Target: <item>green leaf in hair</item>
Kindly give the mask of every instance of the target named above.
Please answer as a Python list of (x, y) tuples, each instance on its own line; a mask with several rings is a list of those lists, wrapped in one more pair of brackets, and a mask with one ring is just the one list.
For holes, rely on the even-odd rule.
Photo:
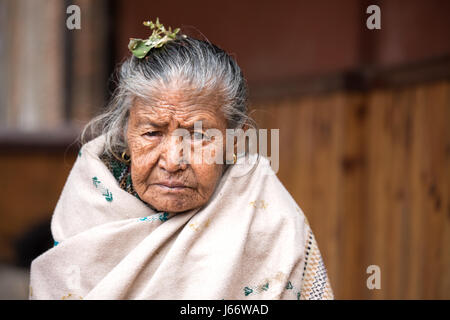
[[(177, 35), (181, 29), (177, 28), (172, 31), (171, 26), (167, 29), (159, 22), (159, 18), (156, 18), (156, 22), (148, 21), (143, 22), (143, 25), (149, 27), (152, 32), (148, 39), (144, 39), (130, 38), (130, 41), (128, 45), (129, 50), (131, 51), (133, 55), (140, 59), (144, 58), (152, 48), (158, 48), (162, 47), (166, 43), (176, 39), (176, 35)], [(183, 34), (182, 37), (187, 38)]]

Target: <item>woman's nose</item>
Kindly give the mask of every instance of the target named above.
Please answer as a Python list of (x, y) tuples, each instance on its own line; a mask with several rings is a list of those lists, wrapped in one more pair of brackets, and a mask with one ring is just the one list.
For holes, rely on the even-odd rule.
[(162, 143), (164, 143), (160, 157), (159, 163), (160, 167), (169, 172), (175, 172), (179, 170), (185, 170), (187, 166), (186, 155), (186, 141), (179, 136), (171, 135)]

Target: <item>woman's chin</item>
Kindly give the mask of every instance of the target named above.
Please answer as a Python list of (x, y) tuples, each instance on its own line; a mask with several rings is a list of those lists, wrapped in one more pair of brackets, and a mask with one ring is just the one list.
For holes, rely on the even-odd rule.
[(158, 211), (159, 212), (176, 213), (180, 213), (188, 211), (195, 208), (188, 206), (169, 205), (165, 205), (167, 206), (155, 207)]
[(193, 196), (192, 196), (191, 192), (180, 190), (178, 191), (174, 191), (160, 192), (157, 199), (154, 198), (150, 199), (144, 196), (145, 197), (140, 198), (158, 211), (173, 213), (179, 213), (193, 209), (200, 206), (192, 200)]

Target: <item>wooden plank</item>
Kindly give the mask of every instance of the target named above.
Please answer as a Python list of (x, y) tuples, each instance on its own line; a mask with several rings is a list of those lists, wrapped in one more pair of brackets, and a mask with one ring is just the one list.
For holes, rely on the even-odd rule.
[(342, 263), (340, 275), (342, 287), (338, 289), (342, 296), (338, 298), (350, 299), (356, 295), (363, 297), (366, 290), (366, 267), (363, 263), (364, 244), (361, 240), (364, 232), (363, 226), (365, 217), (367, 192), (365, 188), (366, 162), (365, 146), (367, 121), (366, 116), (366, 107), (364, 97), (358, 94), (348, 94), (343, 96), (340, 103), (342, 116), (333, 120), (342, 123), (342, 136), (339, 142), (339, 159), (330, 159), (330, 161), (337, 161), (340, 174), (340, 180), (337, 194), (340, 201), (336, 204), (338, 208), (337, 212), (339, 233), (339, 255), (335, 258)]
[[(446, 157), (446, 146), (450, 145), (448, 122), (449, 118), (443, 117), (448, 111), (450, 107), (448, 103), (448, 84), (442, 83), (431, 86), (423, 86), (416, 89), (416, 105), (419, 110), (417, 120), (418, 161), (420, 161), (420, 172), (415, 172), (420, 175), (421, 182), (419, 186), (421, 195), (422, 225), (423, 235), (422, 244), (423, 248), (422, 257), (423, 264), (420, 277), (423, 284), (423, 298), (429, 299), (438, 298), (441, 284), (441, 277), (449, 270), (441, 269), (441, 260), (450, 254), (450, 244), (442, 242), (447, 221), (446, 210), (448, 203), (448, 187), (449, 181), (443, 178), (448, 167), (448, 156)], [(446, 298), (450, 296), (449, 291)]]

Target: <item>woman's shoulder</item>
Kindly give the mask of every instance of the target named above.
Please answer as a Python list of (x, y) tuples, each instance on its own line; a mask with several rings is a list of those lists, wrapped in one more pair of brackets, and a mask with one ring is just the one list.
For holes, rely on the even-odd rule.
[(262, 225), (265, 225), (269, 229), (272, 225), (276, 229), (283, 225), (288, 226), (296, 226), (296, 229), (302, 229), (307, 220), (302, 210), (295, 200), (280, 180), (271, 166), (270, 160), (263, 156), (259, 156), (258, 161), (252, 165), (250, 164), (240, 169), (232, 171), (229, 179), (235, 179), (232, 184), (233, 191), (234, 195), (247, 203), (256, 219), (262, 221)]

